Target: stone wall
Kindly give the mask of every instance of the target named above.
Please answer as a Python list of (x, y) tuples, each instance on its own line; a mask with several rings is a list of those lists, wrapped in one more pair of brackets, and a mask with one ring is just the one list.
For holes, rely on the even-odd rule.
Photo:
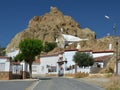
[(0, 80), (5, 80), (18, 79), (24, 79), (29, 78), (29, 76), (27, 72), (23, 71), (22, 70), (21, 74), (12, 74), (12, 72), (8, 72), (0, 71)]
[(10, 80), (12, 77), (12, 72), (4, 72), (0, 71), (0, 80)]

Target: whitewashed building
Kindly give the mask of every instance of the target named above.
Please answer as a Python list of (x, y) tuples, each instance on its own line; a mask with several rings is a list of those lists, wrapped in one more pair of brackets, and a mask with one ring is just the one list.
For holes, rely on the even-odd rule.
[(11, 70), (9, 58), (4, 56), (0, 56), (0, 80), (3, 79), (1, 80), (5, 79), (3, 80), (9, 80), (11, 77)]
[(53, 55), (48, 55), (47, 57), (45, 56), (41, 56), (40, 59), (40, 66), (39, 71), (40, 69), (39, 73), (42, 74), (47, 74), (52, 73), (57, 74), (58, 70), (58, 66), (57, 61), (58, 63), (59, 55), (57, 54)]
[[(37, 60), (33, 62), (32, 69), (32, 74), (38, 75), (43, 74), (58, 74), (61, 69), (62, 69), (62, 70), (64, 74), (67, 73), (74, 73), (76, 72), (75, 69), (75, 62), (73, 61), (73, 57), (78, 50), (79, 49), (74, 49), (70, 50), (63, 50), (65, 51), (59, 54), (43, 55), (45, 56), (41, 55), (40, 59), (37, 59)], [(94, 67), (100, 66), (98, 67), (103, 68), (105, 65), (104, 60), (106, 60), (105, 56), (106, 57), (108, 58), (106, 59), (110, 59), (112, 57), (110, 56), (114, 54), (114, 52), (109, 50), (110, 51), (97, 51), (88, 50), (84, 51), (79, 51), (82, 52), (90, 53), (93, 57), (94, 59), (95, 57), (95, 62)], [(90, 73), (91, 71), (91, 67), (81, 67), (81, 68), (77, 66), (77, 72), (82, 72)], [(22, 67), (25, 67), (24, 71), (27, 70), (28, 72), (28, 68), (29, 66), (25, 64), (22, 62), (21, 61), (22, 65), (25, 65)], [(13, 57), (15, 56), (13, 55), (17, 55), (18, 51), (14, 52), (13, 52), (10, 54), (8, 54), (10, 58), (10, 55)], [(59, 63), (58, 65), (59, 61), (63, 61), (63, 62), (60, 66)], [(103, 57), (105, 58), (100, 59), (98, 58)]]
[(66, 46), (64, 45), (69, 45), (75, 43), (73, 42), (77, 42), (89, 40), (90, 39), (82, 39), (78, 37), (72, 35), (62, 34), (60, 37), (56, 38), (56, 42), (58, 46), (58, 47), (63, 48)]
[[(67, 73), (75, 73), (75, 62), (73, 61), (73, 57), (78, 50), (76, 49), (72, 50), (66, 50), (60, 54), (45, 55), (40, 57), (40, 64), (36, 65), (38, 66), (34, 65), (35, 68), (36, 66), (36, 70), (33, 70), (33, 74), (58, 74), (61, 67), (63, 70), (64, 74)], [(81, 52), (85, 52), (90, 53), (94, 56), (92, 57), (95, 58), (95, 63), (94, 67), (99, 67), (97, 66), (98, 64), (100, 68), (103, 68), (104, 66), (104, 60), (107, 60), (111, 58), (111, 54), (112, 55), (115, 53), (112, 51), (94, 51), (94, 52), (90, 50), (86, 51), (79, 51)], [(83, 72), (90, 73), (91, 71), (91, 67), (81, 67), (81, 68), (77, 66), (77, 72)], [(59, 60), (62, 60), (63, 61), (62, 65), (59, 66)], [(100, 57), (105, 57), (101, 59)], [(35, 71), (37, 72), (34, 72)]]
[(7, 57), (11, 57), (14, 58), (18, 53), (19, 55), (20, 50), (13, 50), (5, 55), (9, 56)]

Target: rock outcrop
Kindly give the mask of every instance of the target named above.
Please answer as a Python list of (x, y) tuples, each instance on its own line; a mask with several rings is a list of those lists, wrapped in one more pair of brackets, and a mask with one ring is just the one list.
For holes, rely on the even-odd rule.
[[(92, 31), (88, 28), (84, 28), (84, 29), (80, 27), (80, 26), (71, 16), (67, 16), (65, 15), (55, 7), (51, 7), (50, 10), (51, 11), (47, 13), (42, 16), (35, 16), (30, 20), (27, 28), (21, 32), (20, 32), (17, 34), (15, 36), (7, 46), (6, 48), (6, 52), (10, 52), (10, 50), (14, 48), (14, 49), (18, 49), (18, 48), (20, 41), (26, 38), (36, 38), (42, 40), (44, 42), (48, 41), (49, 42), (54, 42), (57, 37), (60, 36), (61, 36), (62, 33), (76, 36), (85, 39), (83, 38), (88, 38), (89, 40), (93, 40), (97, 37), (96, 36), (95, 32)], [(61, 29), (62, 27), (62, 31)]]

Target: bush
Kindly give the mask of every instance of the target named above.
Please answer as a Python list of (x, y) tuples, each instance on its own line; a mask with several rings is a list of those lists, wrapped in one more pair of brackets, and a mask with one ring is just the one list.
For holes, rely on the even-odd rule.
[(57, 44), (54, 42), (45, 42), (44, 49), (43, 51), (46, 52), (48, 52), (52, 50), (56, 47), (57, 47)]
[(84, 67), (91, 66), (94, 64), (94, 60), (92, 55), (90, 53), (80, 52), (78, 50), (78, 53), (77, 51), (73, 57), (73, 61), (77, 64), (78, 64), (79, 67), (83, 67), (84, 65)]

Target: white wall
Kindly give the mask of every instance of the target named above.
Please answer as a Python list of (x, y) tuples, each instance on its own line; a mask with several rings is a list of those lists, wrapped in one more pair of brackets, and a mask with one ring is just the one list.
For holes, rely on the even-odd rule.
[(5, 71), (10, 71), (10, 62), (6, 62), (5, 65)]
[(104, 56), (111, 55), (113, 55), (113, 52), (109, 52), (103, 53), (105, 52), (101, 53), (93, 53), (93, 58)]
[[(39, 68), (38, 66), (39, 70), (38, 73), (41, 74), (47, 74), (48, 72), (48, 70), (47, 65), (52, 66), (56, 66), (57, 68), (58, 56), (57, 54), (56, 56), (53, 56), (41, 57), (40, 60), (41, 63)], [(56, 73), (57, 73), (57, 72), (56, 71)]]
[[(2, 66), (2, 70), (0, 71), (10, 71), (10, 62), (7, 61), (7, 58), (3, 58), (5, 59), (0, 59), (0, 64), (5, 64)], [(1, 66), (0, 65), (0, 67), (1, 67)]]
[(96, 65), (100, 65), (100, 68), (103, 68), (104, 66), (104, 62), (95, 62), (93, 66), (94, 67), (99, 67)]
[(7, 56), (10, 57), (14, 58), (18, 53), (19, 55), (19, 50), (14, 50), (16, 51), (13, 51), (9, 53), (7, 53)]
[(84, 67), (86, 68), (82, 67), (78, 67), (77, 69), (77, 73), (78, 72), (90, 73), (90, 71), (91, 67)]
[(67, 64), (67, 66), (74, 65), (75, 64), (73, 60), (73, 57), (77, 51), (66, 51), (66, 53), (65, 51), (63, 55), (64, 59), (66, 59), (68, 61)]
[(40, 74), (40, 64), (33, 64), (32, 67), (32, 74)]
[[(59, 57), (59, 55), (54, 55), (56, 56), (49, 56), (41, 57), (40, 60), (41, 64), (40, 65), (36, 64), (38, 65), (33, 65), (33, 67), (36, 67), (36, 71), (32, 73), (35, 74), (58, 74), (59, 67), (58, 66), (58, 62), (57, 64)], [(65, 51), (63, 54), (63, 61), (66, 60), (67, 60), (67, 65), (63, 65), (64, 68), (67, 67), (74, 65), (75, 65), (75, 62), (73, 61), (73, 57), (77, 51), (76, 50), (74, 51)], [(100, 53), (102, 52), (98, 53), (94, 53), (90, 52), (93, 56), (93, 58), (102, 56), (113, 55), (113, 53), (109, 52), (108, 52), (104, 53), (106, 52)], [(89, 67), (83, 68), (79, 68), (78, 66), (77, 71), (77, 72), (81, 72), (90, 73), (91, 68)], [(56, 66), (57, 67), (57, 71), (55, 72), (48, 72), (48, 70), (47, 65), (52, 66)], [(64, 74), (65, 73), (75, 73), (75, 69), (70, 70), (68, 71), (64, 69)], [(99, 63), (101, 66), (102, 69), (104, 64), (102, 63), (104, 62), (99, 62)]]
[[(63, 53), (65, 54), (63, 55), (65, 59), (66, 58), (68, 62), (67, 63), (67, 67), (72, 66), (70, 65), (75, 65), (75, 62), (73, 61), (73, 57), (77, 51), (67, 51)], [(87, 68), (82, 67), (78, 67), (77, 65), (77, 72), (82, 72), (89, 73), (90, 71), (90, 67), (85, 67)], [(73, 70), (65, 71), (65, 73), (75, 73), (75, 69), (71, 69)]]

